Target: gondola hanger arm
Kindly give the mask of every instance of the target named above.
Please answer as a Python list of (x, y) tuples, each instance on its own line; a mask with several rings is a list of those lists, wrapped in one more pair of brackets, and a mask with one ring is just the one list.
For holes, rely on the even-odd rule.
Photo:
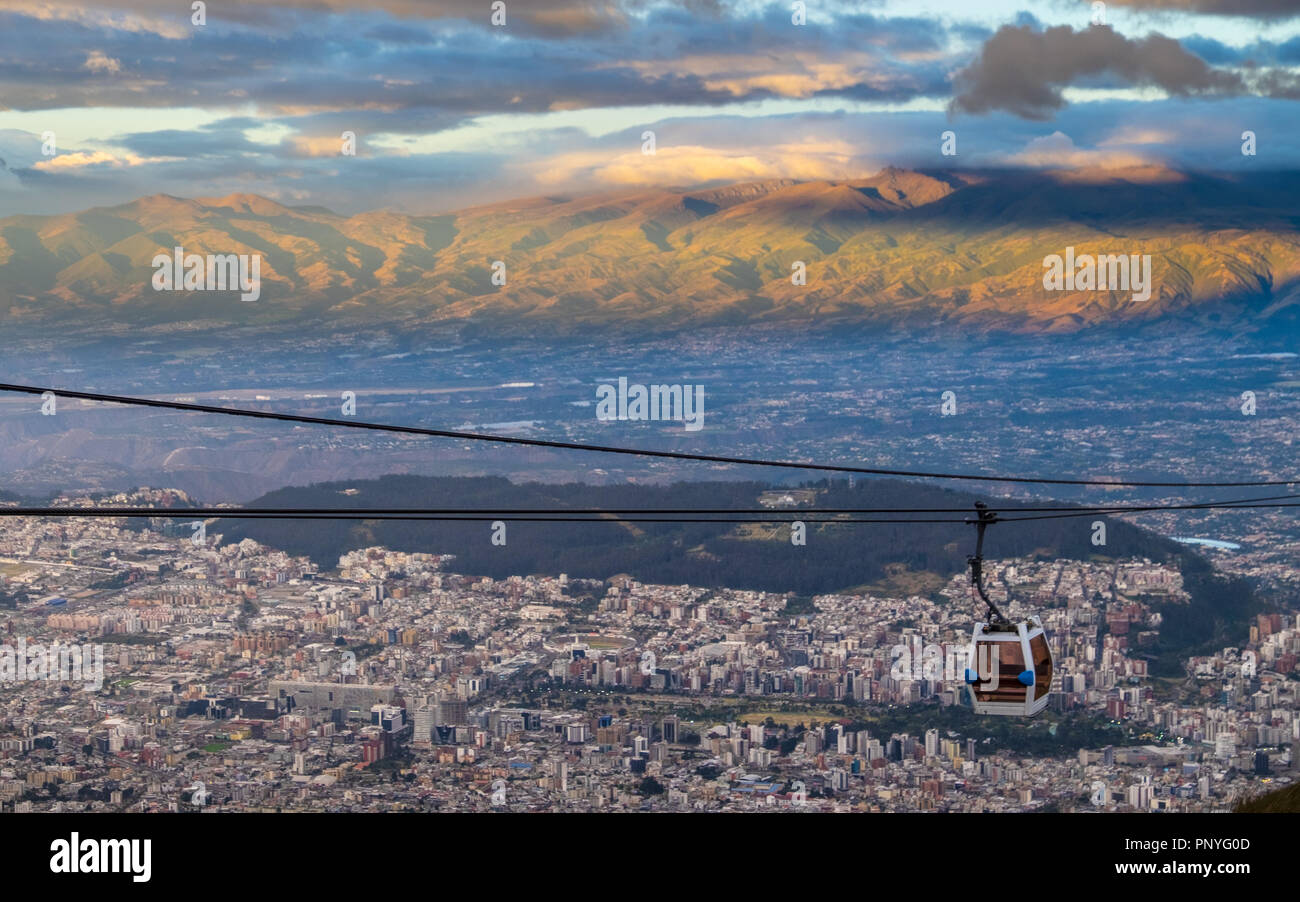
[(983, 545), (987, 527), (999, 521), (997, 513), (989, 509), (985, 502), (975, 502), (977, 518), (965, 520), (969, 524), (976, 525), (977, 535), (975, 554), (968, 556), (971, 582), (989, 610), (990, 626), (996, 629), (1012, 629), (1011, 624), (989, 597), (983, 584)]

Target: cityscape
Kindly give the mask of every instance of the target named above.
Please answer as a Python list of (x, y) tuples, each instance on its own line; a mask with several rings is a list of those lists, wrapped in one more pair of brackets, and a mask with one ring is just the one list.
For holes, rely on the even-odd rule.
[[(6, 605), (5, 642), (28, 650), (103, 646), (101, 686), (79, 682), (80, 670), (15, 681), (4, 693), (0, 800), (12, 811), (712, 810), (939, 811), (1125, 810), (1216, 811), (1293, 778), (1300, 723), (1295, 676), (1300, 634), (1295, 615), (1260, 614), (1237, 645), (1187, 659), (1176, 679), (1154, 679), (1142, 652), (1161, 632), (1160, 606), (1188, 602), (1178, 569), (1148, 561), (1000, 560), (985, 579), (1011, 616), (1038, 610), (1049, 632), (1055, 664), (1047, 720), (996, 734), (964, 704), (963, 666), (944, 659), (965, 654), (973, 605), (966, 575), (956, 573), (930, 596), (819, 595), (807, 600), (771, 592), (646, 584), (622, 574), (598, 581), (553, 574), (487, 578), (458, 573), (451, 555), (359, 547), (327, 569), (249, 540), (234, 544), (90, 519), (9, 521), (0, 548)], [(61, 506), (171, 506), (188, 499), (172, 489), (145, 489), (109, 498), (66, 497)]]
[(1294, 883), (1287, 813), (1300, 805), (1300, 0), (56, 0), (0, 0), (0, 816), (14, 873), (56, 893), (153, 887), (189, 898), (280, 886), (369, 897), (453, 868), (474, 882), (528, 881), (551, 824), (577, 825), (563, 841), (577, 888), (665, 892), (687, 831), (734, 882), (816, 881), (826, 861), (917, 888), (962, 861), (961, 892), (1133, 883), (1165, 893), (1180, 876), (1214, 880), (1214, 893)]

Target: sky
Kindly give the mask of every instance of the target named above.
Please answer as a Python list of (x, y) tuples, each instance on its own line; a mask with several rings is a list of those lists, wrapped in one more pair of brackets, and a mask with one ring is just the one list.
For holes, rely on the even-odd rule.
[[(254, 192), (289, 204), (320, 205), (345, 213), (384, 207), (416, 213), (440, 212), (521, 197), (725, 183), (770, 178), (849, 179), (867, 176), (884, 167), (1166, 167), (1209, 171), (1300, 167), (1300, 0), (915, 0), (503, 0), (265, 0), (258, 2), (0, 0), (0, 214), (68, 212), (162, 193), (195, 198)], [(1255, 133), (1255, 155), (1242, 154), (1244, 131)]]

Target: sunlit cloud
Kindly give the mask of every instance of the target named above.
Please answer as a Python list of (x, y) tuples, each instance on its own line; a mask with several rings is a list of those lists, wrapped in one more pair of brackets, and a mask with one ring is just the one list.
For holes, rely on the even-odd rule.
[(1057, 130), (1050, 135), (1032, 139), (1022, 151), (1006, 155), (1000, 161), (1006, 164), (1031, 168), (1086, 169), (1118, 169), (1159, 165), (1163, 162), (1155, 157), (1124, 150), (1077, 147), (1071, 137)]
[(31, 168), (41, 172), (68, 172), (96, 168), (111, 168), (134, 167), (157, 163), (166, 162), (176, 158), (154, 157), (141, 157), (134, 154), (117, 155), (104, 151), (82, 151), (57, 155), (35, 163)]
[(848, 142), (812, 140), (764, 147), (760, 150), (696, 145), (664, 147), (651, 154), (634, 151), (613, 155), (590, 151), (559, 155), (533, 167), (535, 180), (542, 187), (576, 182), (609, 187), (633, 187), (661, 185), (695, 185), (718, 181), (739, 181), (774, 178), (813, 179), (845, 179), (863, 176), (880, 168), (879, 164), (868, 161)]
[(82, 67), (92, 72), (117, 73), (121, 71), (121, 65), (120, 60), (109, 57), (99, 50), (94, 50), (89, 53)]

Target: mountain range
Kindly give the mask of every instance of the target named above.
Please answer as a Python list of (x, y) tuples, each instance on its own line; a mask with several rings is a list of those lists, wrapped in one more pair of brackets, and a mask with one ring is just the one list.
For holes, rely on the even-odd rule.
[[(619, 328), (667, 329), (710, 324), (857, 324), (897, 328), (932, 326), (1015, 332), (1072, 332), (1092, 326), (1186, 320), (1217, 329), (1252, 331), (1300, 321), (1300, 235), (1297, 231), (1300, 172), (1230, 176), (1147, 168), (1061, 171), (913, 171), (889, 168), (869, 178), (846, 181), (773, 180), (693, 189), (659, 189), (531, 198), (426, 217), (382, 210), (343, 216), (318, 206), (289, 206), (255, 194), (189, 199), (160, 195), (72, 214), (0, 218), (0, 298), (8, 327), (32, 326), (201, 328), (205, 325), (316, 325), (478, 323), (505, 330)], [(235, 292), (155, 291), (153, 260), (179, 246), (189, 255), (261, 254), (261, 297), (245, 304)], [(1044, 258), (1068, 250), (1081, 254), (1151, 255), (1154, 281), (1149, 301), (1135, 301), (1131, 291), (1044, 289)]]

